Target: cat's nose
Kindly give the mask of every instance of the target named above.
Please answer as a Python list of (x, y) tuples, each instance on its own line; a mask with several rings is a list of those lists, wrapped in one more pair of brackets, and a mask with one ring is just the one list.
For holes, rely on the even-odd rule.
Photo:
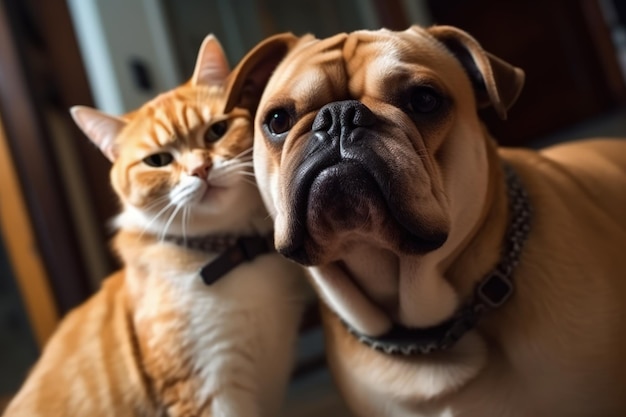
[(211, 164), (209, 163), (204, 163), (192, 168), (189, 173), (191, 176), (195, 176), (206, 180), (208, 177), (209, 172), (211, 168)]

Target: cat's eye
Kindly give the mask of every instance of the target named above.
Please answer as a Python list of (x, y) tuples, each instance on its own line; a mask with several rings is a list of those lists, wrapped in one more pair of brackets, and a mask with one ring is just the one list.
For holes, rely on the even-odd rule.
[(272, 135), (280, 135), (290, 130), (293, 126), (293, 119), (287, 110), (280, 108), (270, 112), (267, 117), (265, 123), (266, 127)]
[(224, 120), (212, 124), (207, 130), (205, 134), (205, 140), (208, 142), (215, 142), (221, 138), (226, 132), (228, 128), (228, 121)]
[(161, 153), (156, 153), (149, 156), (143, 159), (143, 162), (150, 166), (155, 167), (162, 167), (170, 164), (174, 159), (171, 153), (163, 152)]
[(408, 104), (409, 108), (413, 113), (426, 114), (434, 113), (441, 107), (442, 101), (442, 97), (434, 88), (426, 86), (421, 86), (413, 89), (410, 95)]

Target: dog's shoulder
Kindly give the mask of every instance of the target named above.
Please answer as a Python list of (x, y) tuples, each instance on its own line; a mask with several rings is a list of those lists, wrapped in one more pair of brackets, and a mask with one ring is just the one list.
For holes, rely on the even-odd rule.
[(626, 138), (622, 139), (608, 139), (601, 138), (570, 142), (546, 148), (540, 152), (542, 156), (550, 159), (566, 167), (574, 172), (580, 172), (580, 175), (588, 175), (604, 179), (613, 178), (623, 181), (626, 177)]
[(613, 217), (617, 216), (622, 217), (626, 209), (626, 152), (626, 139), (593, 139), (560, 144), (537, 151), (523, 149), (501, 149), (500, 153), (501, 157), (515, 167), (528, 187), (540, 196), (553, 195), (561, 200), (582, 202), (582, 198), (601, 209)]

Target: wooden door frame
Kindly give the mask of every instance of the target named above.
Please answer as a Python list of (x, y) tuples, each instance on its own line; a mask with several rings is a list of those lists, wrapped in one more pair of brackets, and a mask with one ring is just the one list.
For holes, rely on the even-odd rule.
[[(0, 3), (0, 111), (6, 138), (6, 151), (14, 165), (19, 187), (16, 188), (23, 197), (25, 211), (32, 226), (32, 238), (33, 250), (39, 254), (43, 268), (46, 272), (56, 309), (61, 314), (83, 301), (92, 291), (88, 282), (86, 270), (73, 220), (70, 215), (66, 190), (62, 182), (49, 131), (39, 104), (60, 91), (45, 91), (47, 86), (55, 85), (34, 70), (28, 54), (30, 48), (45, 48), (45, 42), (37, 28), (31, 27), (27, 34), (24, 29), (26, 16), (20, 14), (24, 12), (18, 0), (8, 0)], [(20, 231), (4, 235), (8, 247), (23, 237), (17, 235)], [(63, 1), (55, 0), (38, 2), (43, 7), (59, 6)], [(25, 265), (12, 265), (16, 271)], [(16, 263), (26, 258), (14, 257)], [(56, 22), (59, 26), (64, 24), (63, 20)], [(64, 48), (71, 48), (72, 44), (65, 44)], [(80, 82), (80, 78), (75, 77), (73, 81)], [(68, 62), (65, 67), (76, 64)]]
[(25, 308), (35, 340), (41, 349), (58, 324), (59, 316), (50, 287), (46, 269), (37, 245), (33, 227), (30, 220), (16, 171), (10, 156), (9, 148), (4, 129), (0, 120), (0, 231)]

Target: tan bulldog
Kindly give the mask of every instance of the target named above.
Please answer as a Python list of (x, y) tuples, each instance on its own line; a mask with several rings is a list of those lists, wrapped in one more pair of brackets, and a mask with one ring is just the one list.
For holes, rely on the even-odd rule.
[(468, 34), (454, 27), (436, 26), (426, 29), (414, 26), (405, 31), (361, 31), (320, 39), (282, 34), (267, 40), (247, 55), (231, 79), (232, 98), (228, 106), (243, 105), (256, 112), (254, 160), (258, 184), (275, 223), (275, 243), (280, 253), (309, 268), (311, 280), (326, 305), (323, 312), (329, 362), (339, 389), (356, 416), (523, 417), (626, 416), (626, 140), (594, 140), (557, 146), (539, 151), (498, 148), (477, 115), (477, 108), (491, 105), (503, 119), (521, 91), (524, 73), (487, 52)]

